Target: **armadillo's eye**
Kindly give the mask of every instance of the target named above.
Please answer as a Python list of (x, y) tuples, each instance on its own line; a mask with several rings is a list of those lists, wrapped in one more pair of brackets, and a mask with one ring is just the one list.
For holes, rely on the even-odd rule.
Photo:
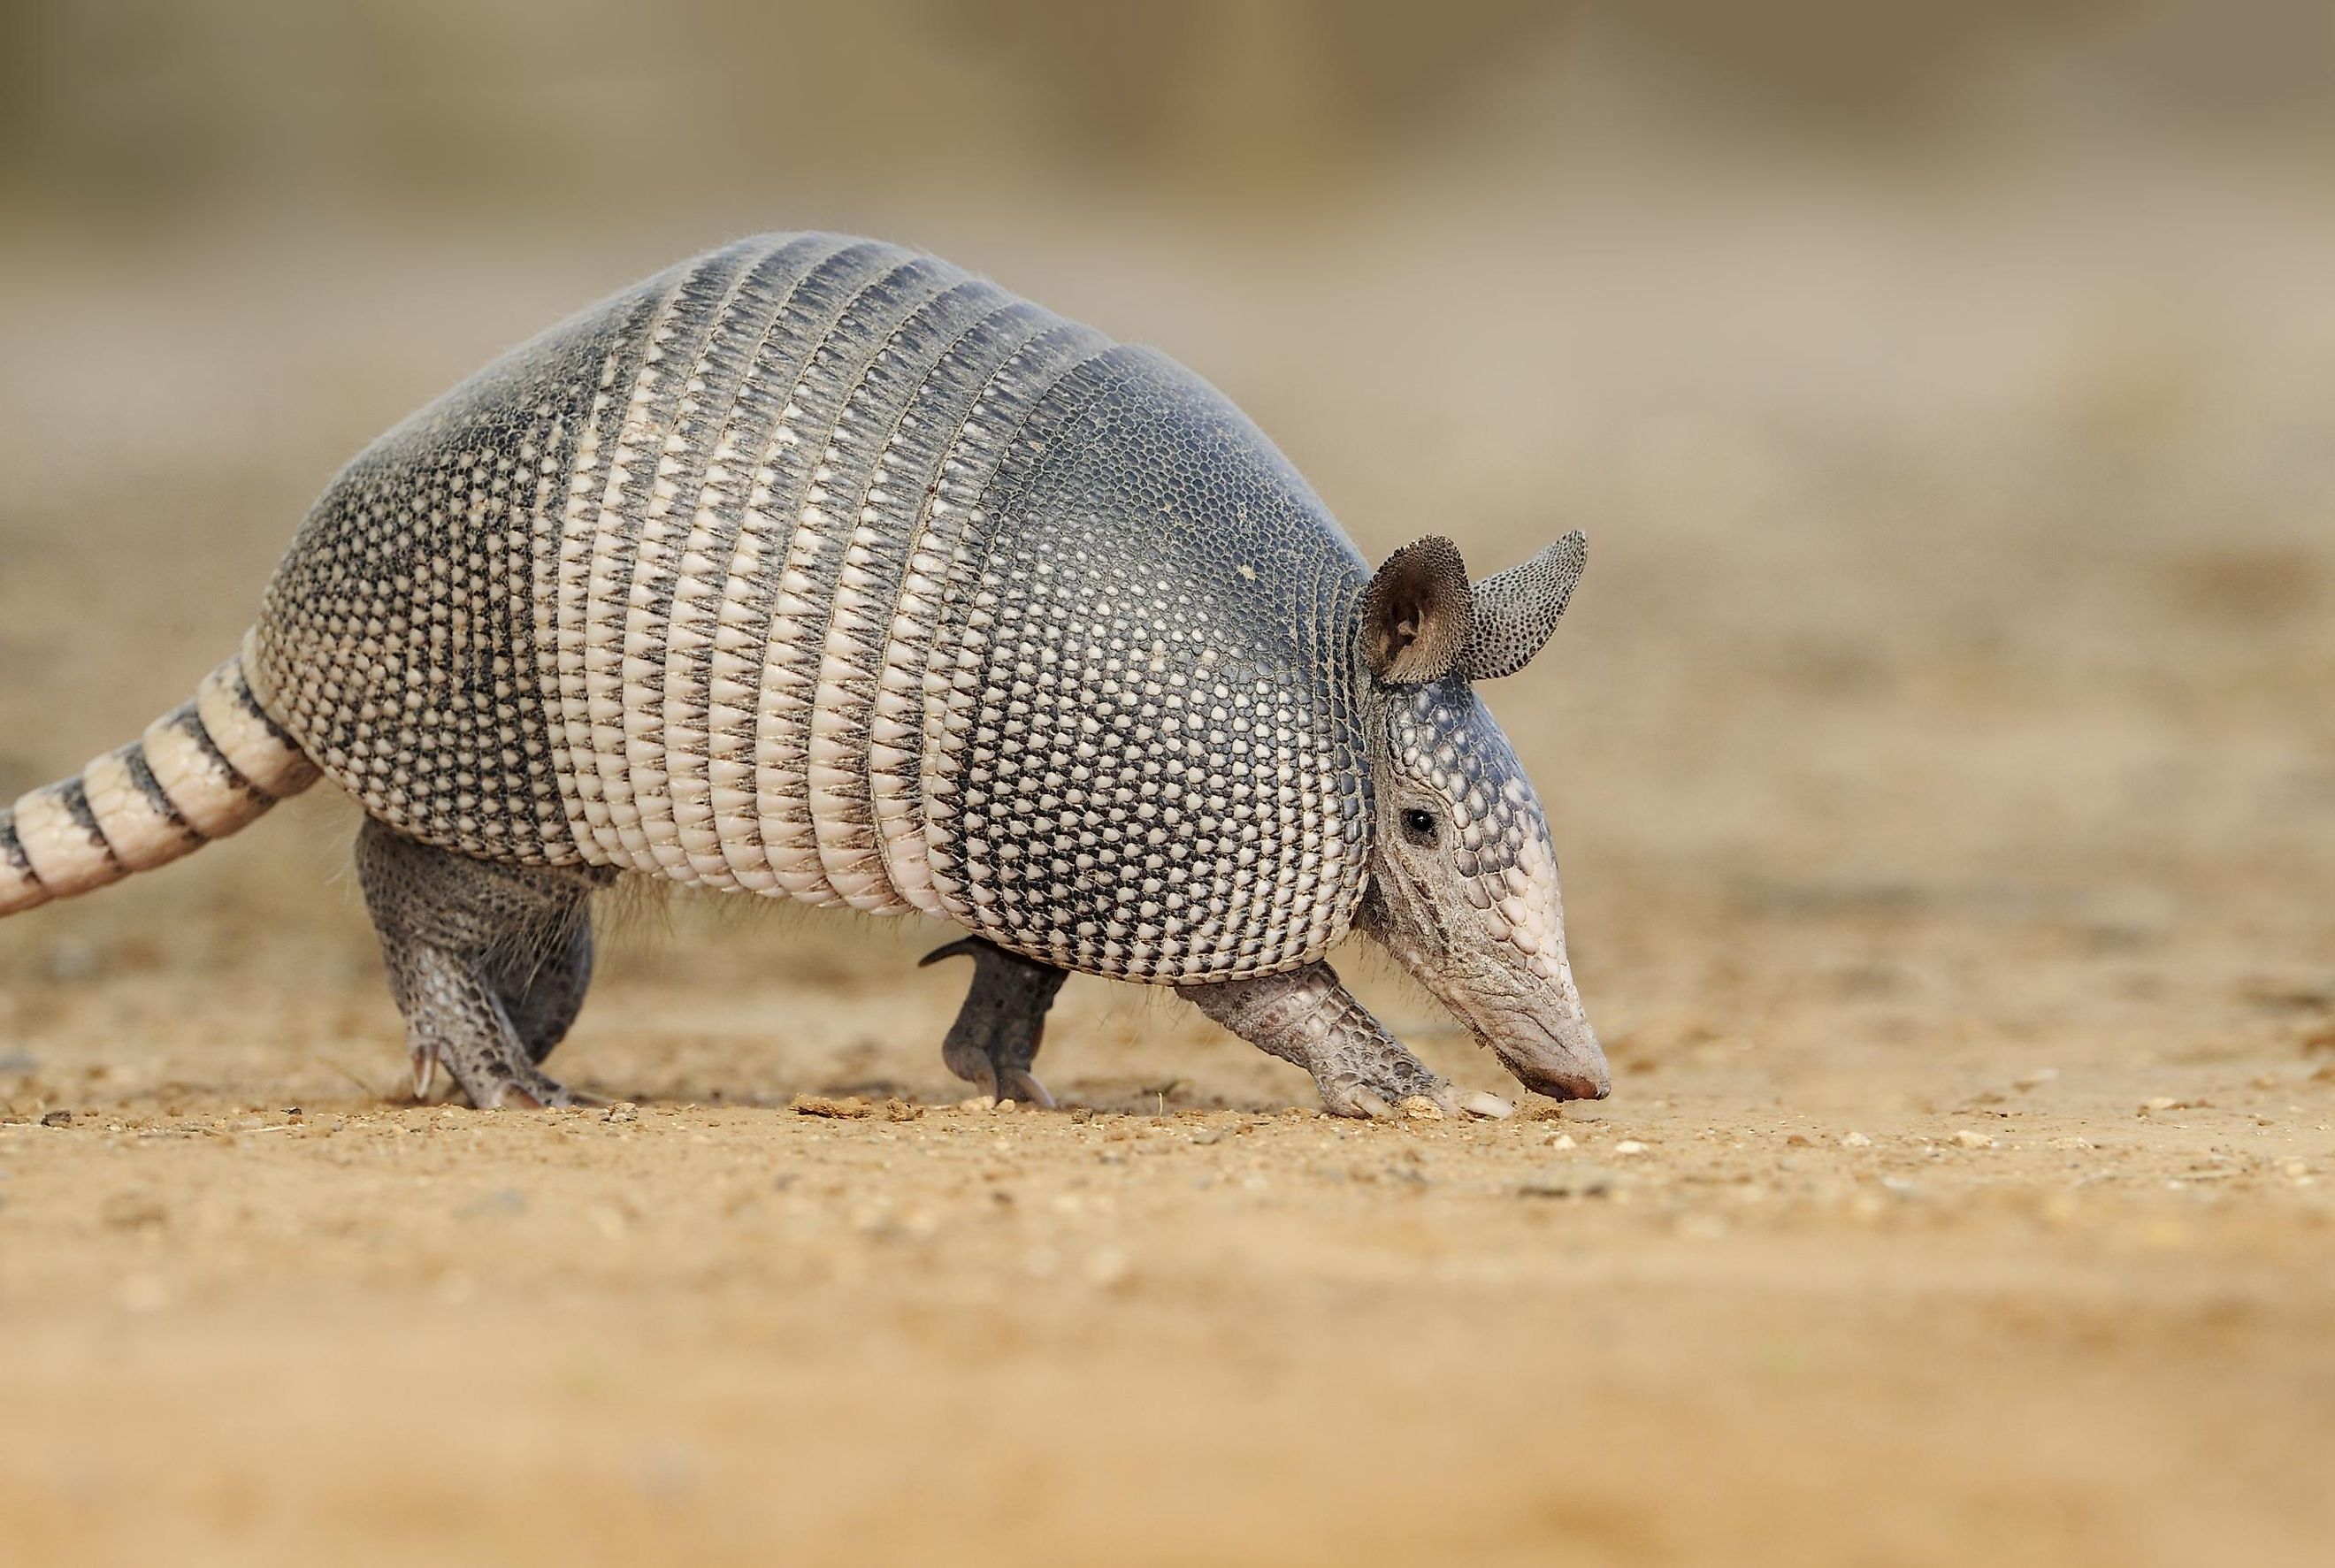
[(1405, 833), (1413, 842), (1430, 846), (1436, 839), (1439, 824), (1435, 813), (1423, 808), (1412, 808), (1404, 809), (1400, 815), (1400, 824)]

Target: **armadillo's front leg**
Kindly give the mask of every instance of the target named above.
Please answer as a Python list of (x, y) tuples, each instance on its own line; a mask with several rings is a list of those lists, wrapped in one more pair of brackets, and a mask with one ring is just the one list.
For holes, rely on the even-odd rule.
[(494, 865), (420, 845), (370, 819), (356, 842), (358, 876), (381, 940), (393, 996), (406, 1020), (417, 1094), (425, 1094), (441, 1065), (476, 1107), (571, 1105), (576, 1097), (535, 1065), (571, 1022), (589, 975), (589, 928), (583, 924), (586, 901), (601, 879), (596, 873)]
[(1513, 1104), (1487, 1093), (1460, 1089), (1433, 1073), (1400, 1044), (1348, 992), (1328, 963), (1317, 962), (1287, 973), (1187, 988), (1184, 993), (1212, 1020), (1266, 1051), (1305, 1069), (1313, 1076), (1326, 1108), (1334, 1115), (1378, 1119), (1392, 1117), (1402, 1099), (1421, 1096), (1447, 1112), (1499, 1118), (1513, 1114)]
[(952, 1072), (993, 1097), (1018, 1096), (1051, 1109), (1054, 1099), (1031, 1070), (1042, 1039), (1044, 1018), (1067, 975), (1061, 969), (1014, 954), (980, 938), (966, 937), (936, 949), (922, 961), (925, 965), (952, 956), (970, 956), (974, 962), (974, 979), (966, 999), (943, 1045), (944, 1060)]

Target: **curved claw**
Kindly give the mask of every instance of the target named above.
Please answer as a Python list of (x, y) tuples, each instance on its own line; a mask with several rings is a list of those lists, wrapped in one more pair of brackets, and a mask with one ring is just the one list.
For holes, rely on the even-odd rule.
[(437, 1054), (433, 1050), (415, 1049), (411, 1055), (414, 1098), (418, 1100), (428, 1100), (434, 1087), (438, 1067)]
[(488, 1102), (480, 1109), (529, 1109), (561, 1108), (596, 1103), (591, 1097), (576, 1092), (556, 1080), (538, 1074), (530, 1079), (504, 1079), (495, 1087)]
[(919, 961), (918, 967), (925, 967), (945, 959), (957, 956), (978, 957), (983, 946), (977, 937), (966, 936), (949, 942), (927, 953)]
[(1448, 1095), (1446, 1108), (1485, 1119), (1503, 1119), (1512, 1117), (1516, 1110), (1515, 1104), (1502, 1098), (1484, 1091), (1457, 1090)]
[(1032, 1104), (1049, 1110), (1057, 1108), (1057, 1102), (1045, 1086), (1026, 1070), (1013, 1069), (1009, 1073), (1012, 1085), (1020, 1090), (1020, 1098)]
[[(1502, 1120), (1516, 1114), (1513, 1103), (1487, 1092), (1467, 1090), (1447, 1084), (1440, 1084), (1404, 1099), (1424, 1100), (1448, 1116)], [(1359, 1119), (1394, 1120), (1402, 1118), (1401, 1103), (1366, 1085), (1355, 1084), (1324, 1092), (1324, 1106), (1332, 1114)]]

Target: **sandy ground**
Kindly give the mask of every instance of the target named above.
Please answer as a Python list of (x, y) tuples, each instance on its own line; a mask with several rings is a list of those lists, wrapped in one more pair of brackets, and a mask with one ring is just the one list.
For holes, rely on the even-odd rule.
[[(1189, 240), (1172, 265), (1134, 218), (1043, 247), (959, 224), (954, 248), (1017, 285), (1202, 364), (1279, 433), (1372, 554), (1436, 528), (1490, 568), (1575, 523), (1593, 532), (1592, 575), (1549, 656), (1492, 695), (1552, 805), (1581, 980), (1618, 1069), (1615, 1099), (1495, 1124), (1332, 1122), (1304, 1083), (1162, 998), (1075, 981), (1041, 1061), (1066, 1111), (962, 1108), (935, 1049), (964, 976), (912, 963), (939, 933), (674, 901), (624, 915), (585, 1022), (554, 1064), (618, 1109), (488, 1116), (404, 1099), (398, 1032), (344, 869), (351, 808), (321, 792), (183, 867), (0, 926), (0, 1517), (14, 1562), (1122, 1562), (2325, 1563), (2335, 1528), (2335, 660), (2330, 210), (2228, 199), (2209, 246), (2182, 190), (2054, 249), (2035, 210), (1957, 226), (1773, 202), (1687, 226), (1584, 191), (1548, 208), (1385, 213), (1261, 262), (1236, 233)], [(234, 640), (305, 498), (368, 434), (522, 331), (693, 241), (649, 236), (624, 254), (358, 233), (122, 252), (24, 242), (0, 308), (0, 793), (60, 775), (171, 704)], [(1430, 1061), (1476, 1087), (1501, 1075), (1415, 992), (1357, 953), (1367, 994)], [(1463, 266), (1500, 308), (1419, 316), (1417, 281)]]

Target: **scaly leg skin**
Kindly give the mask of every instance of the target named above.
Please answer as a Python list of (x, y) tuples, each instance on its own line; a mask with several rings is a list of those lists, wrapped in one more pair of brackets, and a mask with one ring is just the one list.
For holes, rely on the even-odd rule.
[(1287, 973), (1187, 988), (1184, 993), (1208, 1017), (1270, 1054), (1306, 1069), (1316, 1081), (1325, 1109), (1338, 1116), (1384, 1119), (1395, 1117), (1401, 1100), (1420, 1096), (1448, 1114), (1498, 1118), (1514, 1114), (1512, 1103), (1486, 1092), (1461, 1089), (1435, 1075), (1407, 1050), (1350, 994), (1329, 964), (1317, 962)]
[(1065, 971), (1006, 952), (982, 938), (966, 937), (940, 947), (920, 962), (925, 965), (952, 956), (969, 956), (975, 962), (973, 985), (943, 1045), (944, 1060), (952, 1072), (993, 1098), (1021, 1098), (1050, 1109), (1056, 1102), (1031, 1070), (1042, 1043), (1044, 1018), (1066, 977)]
[(571, 1023), (588, 983), (591, 950), (586, 900), (609, 877), (601, 872), (495, 865), (421, 845), (368, 819), (356, 842), (358, 876), (381, 941), (393, 997), (406, 1021), (417, 1096), (427, 1097), (441, 1065), (475, 1107), (564, 1106), (578, 1098), (537, 1067)]

